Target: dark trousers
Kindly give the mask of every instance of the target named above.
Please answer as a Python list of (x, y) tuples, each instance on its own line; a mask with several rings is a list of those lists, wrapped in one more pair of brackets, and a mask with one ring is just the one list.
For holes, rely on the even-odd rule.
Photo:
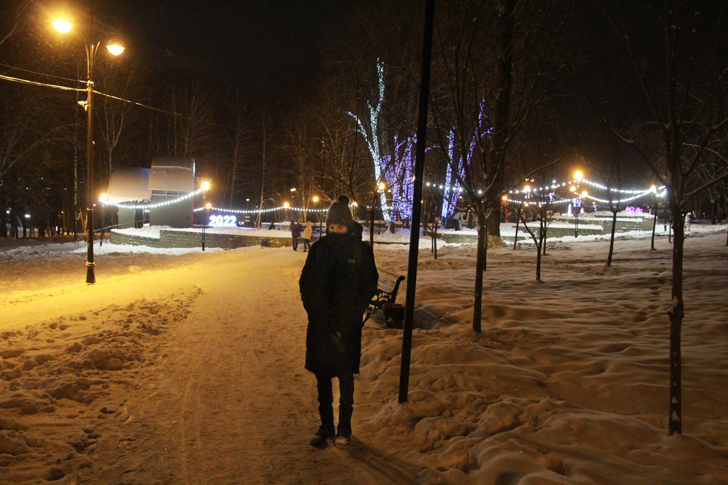
[(305, 252), (309, 250), (310, 250), (310, 240), (308, 239), (302, 239), (303, 243), (303, 247), (304, 247), (303, 251)]
[[(341, 433), (351, 434), (351, 419), (353, 412), (354, 378), (353, 374), (339, 376), (340, 398), (338, 432)], [(316, 374), (317, 382), (319, 409), (322, 425), (332, 431), (334, 430), (332, 377)]]
[(298, 244), (298, 237), (296, 236), (292, 236), (292, 244), (293, 250), (297, 250)]

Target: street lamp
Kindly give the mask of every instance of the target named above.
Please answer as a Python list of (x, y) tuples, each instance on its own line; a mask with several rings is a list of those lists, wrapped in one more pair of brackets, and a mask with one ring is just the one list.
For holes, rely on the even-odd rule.
[[(93, 203), (94, 192), (93, 187), (93, 91), (94, 84), (93, 79), (95, 58), (97, 50), (104, 36), (108, 35), (108, 32), (102, 33), (96, 41), (92, 38), (94, 21), (93, 6), (93, 0), (89, 6), (89, 18), (88, 29), (85, 34), (84, 44), (87, 62), (87, 98), (84, 108), (87, 112), (87, 223), (87, 270), (86, 283), (95, 284), (95, 267), (93, 247), (94, 214)], [(74, 25), (62, 17), (52, 22), (53, 27), (60, 33), (69, 33)], [(125, 48), (116, 43), (108, 43), (107, 48), (112, 55), (120, 55)]]
[[(319, 228), (319, 238), (323, 237), (322, 236), (322, 222), (323, 216), (321, 210), (320, 211), (321, 207), (320, 205), (319, 208), (319, 223), (320, 221)], [(314, 203), (320, 202), (319, 201), (319, 197), (315, 196), (312, 199)], [(321, 202), (321, 206), (322, 205), (323, 202)]]
[(104, 222), (104, 207), (108, 200), (108, 195), (104, 193), (102, 193), (99, 198), (100, 203), (101, 203), (100, 207), (101, 213), (101, 225), (102, 225), (99, 245), (102, 246), (103, 242), (103, 238), (105, 233)]
[(212, 207), (211, 203), (207, 203), (204, 205), (205, 211), (205, 220), (203, 225), (202, 226), (202, 251), (205, 251), (205, 231), (207, 223), (207, 221), (209, 218), (209, 211)]
[(202, 192), (203, 206), (205, 209), (205, 215), (203, 220), (202, 229), (202, 251), (205, 251), (205, 229), (207, 224), (209, 220), (209, 211), (212, 207), (210, 203), (206, 203), (206, 193), (210, 188), (211, 186), (209, 181), (202, 181), (200, 185)]

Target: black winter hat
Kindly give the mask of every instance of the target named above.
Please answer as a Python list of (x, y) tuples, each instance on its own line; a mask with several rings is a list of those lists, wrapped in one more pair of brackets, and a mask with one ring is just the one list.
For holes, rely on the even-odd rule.
[(342, 195), (329, 207), (328, 213), (327, 224), (338, 224), (345, 225), (349, 227), (353, 224), (353, 218), (348, 205), (349, 200), (347, 196)]

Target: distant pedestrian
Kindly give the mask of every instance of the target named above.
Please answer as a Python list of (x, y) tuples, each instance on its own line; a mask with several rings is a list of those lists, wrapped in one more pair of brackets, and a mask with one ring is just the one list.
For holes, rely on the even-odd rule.
[(302, 227), (301, 222), (301, 218), (297, 222), (291, 221), (292, 245), (294, 251), (297, 251), (298, 244), (298, 240), (301, 235)]
[(691, 226), (691, 223), (693, 219), (693, 216), (692, 212), (687, 212), (685, 216), (685, 227), (687, 231), (689, 231)]
[(274, 222), (271, 222), (269, 228), (269, 230), (274, 230), (275, 228)]
[[(353, 220), (346, 195), (341, 197), (329, 207), (327, 222), (328, 233), (312, 245), (299, 281), (302, 302), (308, 315), (305, 368), (316, 375), (321, 425), (310, 441), (311, 446), (324, 447), (329, 439), (334, 439), (334, 443), (341, 446), (351, 444), (354, 385), (354, 374), (359, 373), (363, 314), (377, 289), (378, 277), (372, 248), (362, 241), (362, 226)], [(339, 379), (340, 396), (338, 430), (334, 426), (332, 380), (335, 376)]]
[(306, 221), (306, 225), (301, 238), (303, 242), (303, 248), (304, 246), (303, 252), (307, 252), (310, 248), (310, 241), (312, 234), (312, 221)]

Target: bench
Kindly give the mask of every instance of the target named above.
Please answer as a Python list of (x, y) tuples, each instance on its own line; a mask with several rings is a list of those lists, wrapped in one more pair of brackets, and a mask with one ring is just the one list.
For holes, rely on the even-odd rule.
[(364, 323), (379, 310), (383, 310), (385, 304), (395, 303), (398, 290), (401, 282), (405, 280), (405, 276), (398, 276), (380, 270), (379, 275), (377, 292), (372, 299), (367, 310), (363, 323)]

